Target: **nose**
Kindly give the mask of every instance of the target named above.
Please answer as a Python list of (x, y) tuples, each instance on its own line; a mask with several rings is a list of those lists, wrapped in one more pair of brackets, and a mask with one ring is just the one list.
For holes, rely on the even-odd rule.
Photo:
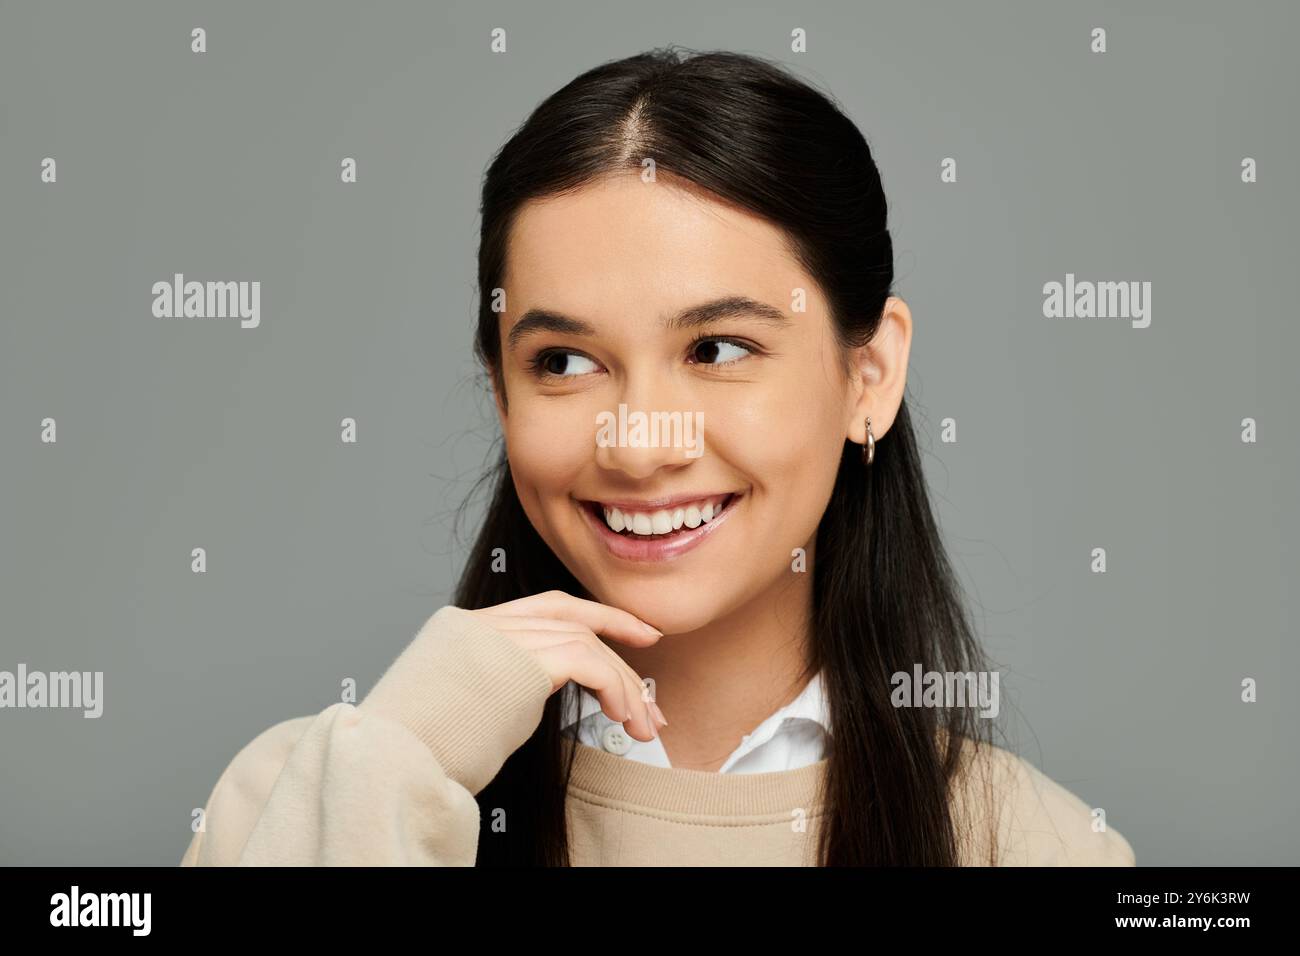
[(703, 448), (702, 410), (691, 407), (690, 401), (683, 402), (671, 388), (641, 389), (624, 388), (620, 394), (617, 406), (601, 412), (596, 431), (596, 462), (602, 469), (616, 470), (633, 479), (647, 479), (662, 469), (675, 470), (689, 465)]

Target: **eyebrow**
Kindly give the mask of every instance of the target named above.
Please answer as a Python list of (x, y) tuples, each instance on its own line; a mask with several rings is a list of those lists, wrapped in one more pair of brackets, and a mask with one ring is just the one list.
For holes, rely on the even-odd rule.
[[(777, 308), (746, 296), (724, 297), (689, 307), (666, 319), (662, 324), (668, 331), (689, 330), (730, 318), (752, 318), (775, 328), (783, 328), (791, 324), (791, 320)], [(550, 309), (529, 309), (511, 329), (507, 338), (507, 348), (512, 351), (526, 337), (544, 332), (589, 336), (596, 335), (595, 327), (584, 321)]]

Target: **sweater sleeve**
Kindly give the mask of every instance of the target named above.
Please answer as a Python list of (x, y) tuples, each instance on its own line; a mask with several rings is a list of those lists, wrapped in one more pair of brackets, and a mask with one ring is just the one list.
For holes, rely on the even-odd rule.
[(499, 631), (463, 609), (448, 605), (434, 613), (360, 704), (334, 703), (316, 715), (284, 720), (265, 731), (240, 750), (219, 777), (206, 803), (203, 829), (194, 834), (180, 865), (474, 865), (480, 814), (474, 797), (536, 729), (552, 689), (551, 678), (533, 656)]

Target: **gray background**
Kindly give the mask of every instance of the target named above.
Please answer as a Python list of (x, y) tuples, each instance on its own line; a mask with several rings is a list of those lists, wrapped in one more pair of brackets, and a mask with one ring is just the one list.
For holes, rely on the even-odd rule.
[[(497, 425), (470, 356), (478, 189), (488, 159), (540, 98), (594, 64), (664, 44), (772, 55), (837, 97), (873, 145), (890, 202), (899, 283), (916, 319), (909, 388), (939, 517), (989, 651), (1002, 666), (1006, 731), (1023, 756), (1107, 814), (1145, 864), (1298, 864), (1295, 650), (1297, 395), (1295, 110), (1297, 13), (1291, 4), (658, 3), (646, 5), (543, 3), (0, 3), (0, 669), (105, 671), (105, 715), (94, 721), (68, 710), (0, 710), (0, 862), (11, 864), (176, 864), (190, 839), (190, 819), (235, 751), (272, 723), (328, 707), (349, 675), (362, 695), (449, 593), (473, 525), (453, 537), (451, 517), (488, 455)], [(151, 285), (177, 272), (198, 280), (261, 280), (263, 324), (153, 318)], [(1078, 279), (1152, 281), (1153, 322), (1044, 319), (1042, 284)], [(339, 183), (341, 157), (359, 159), (359, 183)], [(1109, 53), (1089, 53), (1091, 27), (1107, 27)], [(338, 422), (357, 418), (359, 444), (340, 444)], [(488, 53), (489, 30), (507, 29), (509, 53)], [(791, 28), (808, 29), (809, 53), (789, 53)], [(1259, 161), (1259, 183), (1240, 183), (1241, 157)], [(208, 53), (190, 53), (191, 27), (208, 29)], [(939, 161), (957, 158), (958, 183), (939, 183)], [(38, 441), (43, 417), (58, 419), (58, 444)], [(1108, 549), (1108, 573), (1088, 570), (1092, 547)], [(58, 184), (40, 183), (42, 157), (58, 160)], [(1259, 702), (1239, 702), (1244, 676), (1259, 680)], [(1258, 419), (1258, 444), (1240, 442), (1241, 419)], [(190, 572), (192, 547), (208, 549), (208, 573)], [(959, 441), (942, 443), (938, 424), (955, 416)]]

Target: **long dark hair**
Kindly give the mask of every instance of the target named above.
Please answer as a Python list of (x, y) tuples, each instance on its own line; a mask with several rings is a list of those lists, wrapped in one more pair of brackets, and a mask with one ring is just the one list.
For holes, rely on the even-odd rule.
[[(483, 181), (478, 276), (480, 306), (474, 352), (509, 408), (500, 375), (499, 313), (493, 310), (494, 290), (502, 285), (510, 229), (523, 202), (575, 189), (609, 173), (641, 169), (643, 158), (782, 228), (797, 259), (827, 297), (841, 346), (848, 348), (871, 340), (893, 288), (893, 252), (880, 176), (865, 138), (830, 98), (762, 58), (725, 52), (682, 54), (669, 47), (604, 64), (587, 71), (544, 100), (495, 156)], [(964, 833), (951, 799), (958, 781), (966, 777), (968, 747), (979, 748), (989, 723), (970, 707), (894, 707), (890, 675), (900, 671), (986, 671), (931, 511), (906, 400), (866, 469), (859, 445), (845, 441), (832, 497), (815, 536), (812, 615), (806, 677), (821, 671), (832, 714), (818, 856), (822, 865), (953, 865), (961, 863)], [(564, 801), (572, 765), (560, 743), (561, 692), (549, 697), (540, 726), (477, 797), (482, 814), (477, 865), (569, 865)], [(484, 521), (453, 599), (460, 607), (481, 608), (552, 589), (586, 593), (535, 531), (518, 501), (504, 449), (482, 480), (493, 488)], [(491, 572), (493, 549), (505, 548), (511, 573)], [(492, 808), (507, 808), (508, 833), (492, 832)]]

